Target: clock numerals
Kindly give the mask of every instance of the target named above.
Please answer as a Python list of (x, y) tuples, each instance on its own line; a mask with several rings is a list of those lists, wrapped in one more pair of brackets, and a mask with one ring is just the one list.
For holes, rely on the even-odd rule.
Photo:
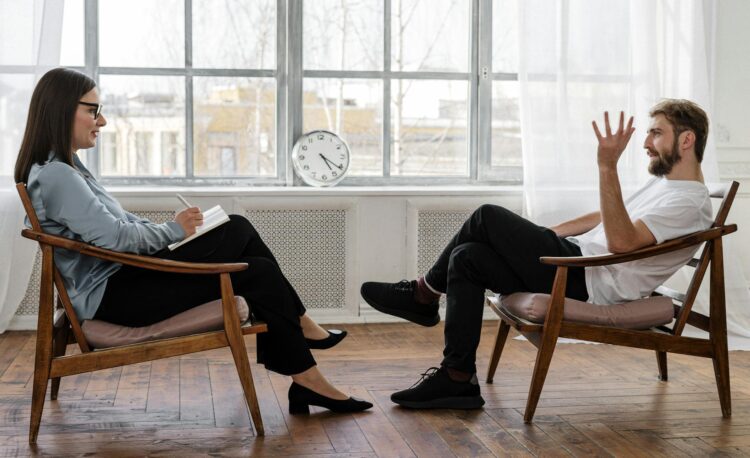
[(332, 171), (331, 173), (332, 177), (337, 177), (338, 175), (336, 171)]
[(317, 134), (317, 139), (320, 140), (324, 140), (324, 136), (323, 134), (319, 134), (318, 136)]
[(301, 161), (305, 160), (305, 156), (303, 155), (299, 155), (299, 160)]
[(303, 168), (303, 170), (309, 170), (309, 165), (304, 165)]
[(346, 158), (346, 155), (342, 153), (341, 155), (340, 153), (340, 159), (342, 159), (342, 160)]
[(323, 181), (327, 181), (328, 179), (329, 178), (325, 175), (322, 175), (321, 178)]
[(306, 145), (302, 145), (301, 148), (304, 152), (305, 151), (308, 149)]
[(308, 137), (308, 143), (313, 143), (314, 139), (312, 137)]
[(339, 143), (336, 147), (337, 150), (340, 150), (342, 145), (340, 144)]

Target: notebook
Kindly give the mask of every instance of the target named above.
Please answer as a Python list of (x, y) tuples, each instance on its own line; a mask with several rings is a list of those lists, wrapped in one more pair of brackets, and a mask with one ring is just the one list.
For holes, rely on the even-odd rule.
[(168, 248), (172, 251), (189, 242), (199, 237), (209, 231), (229, 221), (229, 217), (219, 204), (203, 212), (203, 224), (197, 227), (194, 234), (178, 242), (169, 245)]

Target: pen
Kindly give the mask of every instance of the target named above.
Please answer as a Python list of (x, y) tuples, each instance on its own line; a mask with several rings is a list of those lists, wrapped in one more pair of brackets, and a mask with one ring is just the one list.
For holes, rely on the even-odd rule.
[(193, 206), (187, 202), (185, 198), (183, 198), (180, 194), (176, 194), (176, 196), (187, 208), (191, 208)]

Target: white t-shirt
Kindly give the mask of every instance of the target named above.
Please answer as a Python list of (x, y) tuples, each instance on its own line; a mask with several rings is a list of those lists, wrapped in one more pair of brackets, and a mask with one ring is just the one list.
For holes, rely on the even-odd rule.
[[(626, 209), (632, 221), (641, 220), (653, 234), (658, 245), (665, 241), (709, 228), (713, 222), (709, 191), (705, 185), (697, 181), (676, 180), (654, 177), (625, 201)], [(585, 268), (586, 283), (590, 302), (603, 305), (620, 303), (648, 296), (694, 256), (700, 245), (653, 257), (620, 264)], [(601, 255), (609, 253), (603, 224), (601, 223), (588, 232), (569, 239), (580, 246), (583, 256)]]

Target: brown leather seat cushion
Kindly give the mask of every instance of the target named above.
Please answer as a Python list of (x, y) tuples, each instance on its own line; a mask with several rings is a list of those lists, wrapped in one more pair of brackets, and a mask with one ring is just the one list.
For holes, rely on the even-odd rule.
[[(671, 298), (663, 296), (656, 296), (625, 303), (612, 305), (598, 305), (567, 298), (565, 299), (563, 320), (567, 321), (628, 329), (646, 329), (671, 322), (674, 316), (674, 308)], [(545, 318), (550, 296), (549, 294), (533, 293), (516, 293), (501, 297), (501, 304), (514, 315), (535, 323), (542, 323)]]
[[(95, 348), (101, 348), (114, 347), (147, 341), (187, 335), (216, 330), (223, 328), (223, 317), (221, 299), (198, 306), (162, 321), (151, 325), (137, 328), (122, 326), (99, 320), (85, 320), (82, 325), (82, 330), (89, 344)], [(247, 321), (249, 314), (249, 308), (244, 298), (240, 296), (235, 296), (236, 307), (241, 322)]]

